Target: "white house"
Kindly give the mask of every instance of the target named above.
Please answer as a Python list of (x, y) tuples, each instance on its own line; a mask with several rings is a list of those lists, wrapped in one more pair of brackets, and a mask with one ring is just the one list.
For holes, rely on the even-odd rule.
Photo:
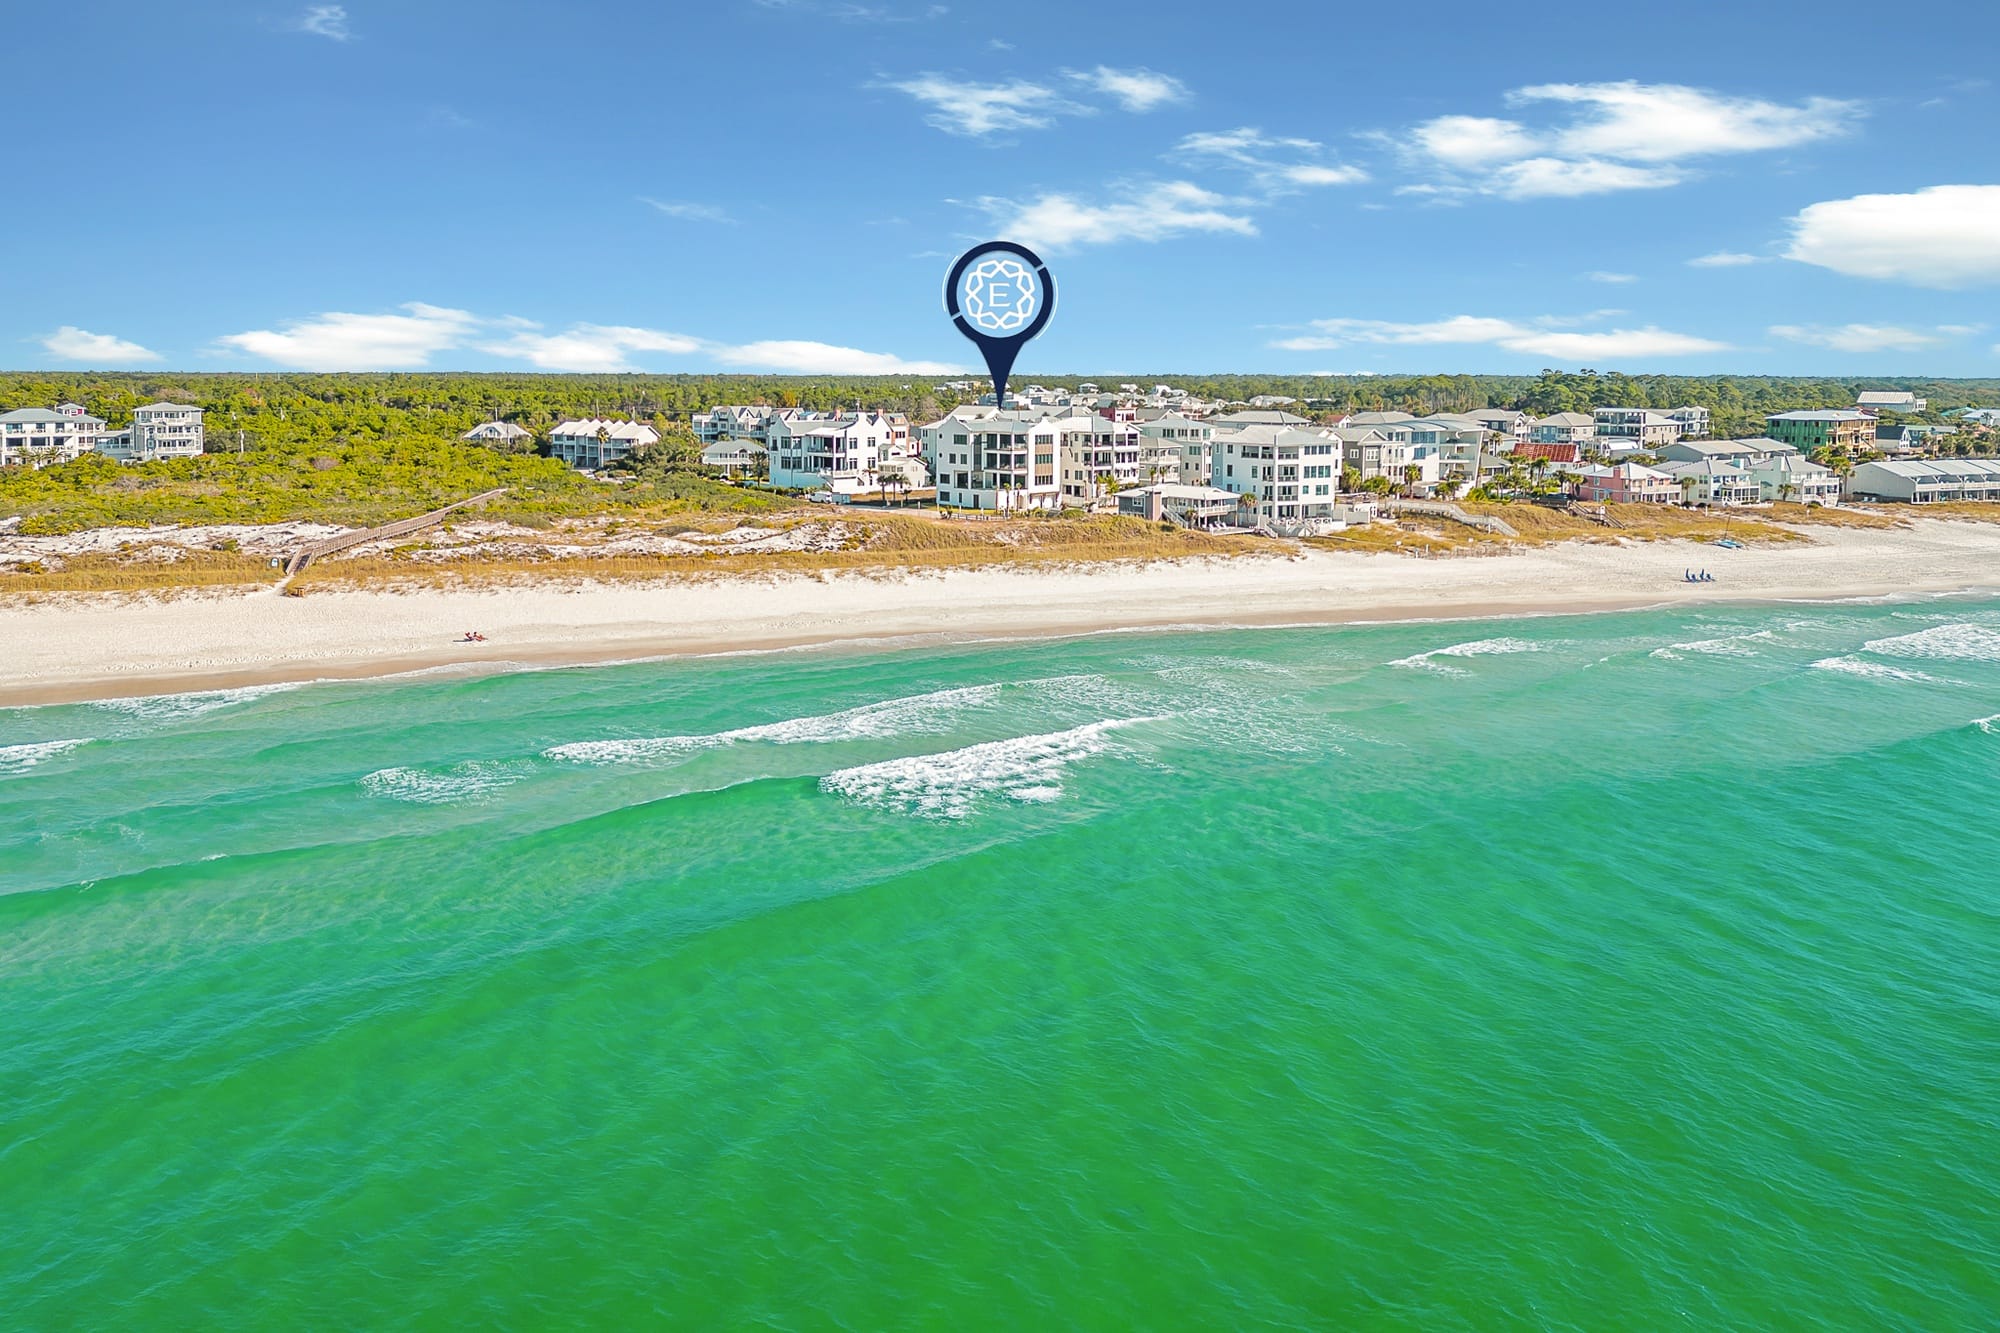
[(768, 449), (754, 440), (731, 438), (717, 441), (706, 446), (701, 452), (700, 459), (702, 465), (719, 469), (729, 476), (761, 473)]
[(1207, 422), (1196, 420), (1178, 412), (1169, 411), (1138, 423), (1143, 438), (1141, 465), (1149, 474), (1155, 466), (1163, 469), (1171, 463), (1174, 470), (1171, 476), (1162, 478), (1190, 485), (1207, 485), (1215, 427)]
[(1643, 408), (1596, 408), (1594, 414), (1597, 438), (1613, 449), (1623, 444), (1630, 450), (1649, 451), (1679, 439), (1682, 434), (1681, 423), (1665, 413)]
[(888, 425), (876, 414), (823, 418), (807, 414), (779, 413), (765, 423), (770, 483), (775, 487), (807, 489), (823, 487), (839, 492), (873, 491), (879, 483), (878, 469), (891, 441)]
[(180, 404), (160, 402), (134, 409), (132, 424), (124, 430), (101, 437), (98, 445), (99, 451), (125, 462), (144, 462), (161, 458), (198, 456), (203, 452), (204, 438), (203, 410)]
[(1046, 419), (1041, 423), (1057, 432), (1062, 502), (1072, 506), (1089, 506), (1112, 492), (1156, 479), (1145, 476), (1141, 466), (1145, 439), (1136, 421), (1116, 421), (1098, 414), (1079, 413)]
[(1708, 506), (1731, 506), (1757, 503), (1763, 498), (1760, 484), (1748, 472), (1734, 464), (1713, 459), (1699, 461), (1665, 464), (1660, 470), (1675, 479), (1685, 503)]
[(1055, 510), (1062, 506), (1063, 496), (1059, 475), (1060, 433), (1049, 416), (1039, 413), (998, 412), (989, 408), (959, 408), (946, 417), (919, 429), (941, 506), (1000, 511)]
[(63, 409), (23, 408), (0, 415), (0, 466), (19, 465), (39, 467), (51, 462), (68, 461), (97, 448), (103, 435), (105, 422), (77, 408), (73, 411), (63, 410), (75, 406), (66, 404)]
[(1504, 440), (1512, 442), (1525, 442), (1529, 440), (1533, 422), (1525, 413), (1511, 409), (1489, 408), (1464, 414)]
[(1342, 462), (1340, 441), (1333, 433), (1282, 426), (1250, 426), (1234, 431), (1219, 432), (1214, 439), (1212, 486), (1238, 493), (1246, 523), (1268, 525), (1283, 531), (1318, 521), (1332, 521), (1337, 514)]
[(1886, 461), (1865, 463), (1857, 466), (1847, 480), (1845, 493), (1854, 498), (1920, 503), (1961, 500), (2000, 500), (2000, 462), (1981, 459), (1943, 459), (1927, 461)]
[(1759, 485), (1762, 499), (1790, 501), (1805, 504), (1839, 505), (1842, 489), (1842, 479), (1831, 469), (1805, 458), (1795, 452), (1773, 454), (1743, 465)]
[(597, 470), (623, 459), (637, 449), (656, 444), (660, 436), (650, 425), (621, 420), (591, 418), (561, 422), (553, 428), (550, 439), (552, 456), (578, 469)]
[(691, 416), (691, 426), (699, 442), (705, 446), (723, 439), (739, 438), (765, 441), (765, 423), (774, 413), (774, 409), (765, 405), (726, 405), (695, 413)]
[(463, 434), (460, 438), (466, 441), (509, 444), (532, 439), (532, 433), (514, 423), (494, 420), (477, 425)]
[(1706, 438), (1712, 431), (1712, 417), (1709, 408), (1698, 406), (1686, 406), (1669, 409), (1666, 415), (1677, 424), (1681, 439)]

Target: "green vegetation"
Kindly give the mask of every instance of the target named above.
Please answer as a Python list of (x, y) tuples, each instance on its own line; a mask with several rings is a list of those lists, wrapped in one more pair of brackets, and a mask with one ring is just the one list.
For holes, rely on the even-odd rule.
[[(401, 517), (500, 486), (511, 492), (492, 514), (528, 523), (604, 512), (763, 511), (790, 502), (701, 476), (685, 424), (693, 411), (733, 401), (830, 410), (862, 404), (928, 419), (959, 404), (959, 398), (908, 376), (832, 377), (713, 375), (0, 373), (0, 411), (72, 400), (119, 426), (136, 406), (158, 400), (186, 402), (206, 409), (210, 454), (127, 467), (97, 457), (36, 471), (0, 472), (0, 518), (20, 515), (24, 532), (61, 532), (111, 524), (320, 521), (362, 525)], [(1267, 393), (1293, 397), (1322, 419), (1360, 410), (1462, 411), (1497, 405), (1541, 413), (1601, 406), (1708, 406), (1719, 437), (1760, 433), (1763, 415), (1785, 409), (1849, 406), (1862, 388), (1909, 388), (1929, 398), (1934, 413), (1960, 405), (2000, 403), (2000, 380), (1632, 376), (1585, 371), (1523, 376), (1395, 376), (1157, 375), (1041, 376), (1047, 384), (1171, 383), (1203, 397), (1234, 400)], [(586, 478), (526, 446), (499, 448), (463, 443), (458, 437), (484, 419), (506, 419), (542, 436), (561, 418), (613, 414), (647, 421), (664, 434), (662, 444), (607, 483)]]

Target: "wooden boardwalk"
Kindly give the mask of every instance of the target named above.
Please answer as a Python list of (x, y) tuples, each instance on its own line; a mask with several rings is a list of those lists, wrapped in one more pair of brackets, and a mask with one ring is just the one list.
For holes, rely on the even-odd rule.
[(426, 513), (369, 529), (354, 530), (299, 547), (289, 556), (284, 567), (284, 575), (288, 579), (303, 571), (314, 559), (370, 542), (398, 537), (435, 525), (455, 511), (503, 496), (508, 488), (498, 488)]

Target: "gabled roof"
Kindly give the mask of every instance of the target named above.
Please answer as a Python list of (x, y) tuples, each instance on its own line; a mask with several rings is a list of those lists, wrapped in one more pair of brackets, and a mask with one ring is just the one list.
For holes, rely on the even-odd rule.
[(1280, 411), (1241, 411), (1217, 418), (1217, 424), (1245, 425), (1301, 425), (1310, 424), (1309, 419)]
[(1595, 425), (1595, 417), (1589, 414), (1576, 412), (1562, 412), (1535, 420), (1530, 425), (1537, 426), (1567, 427), (1572, 428)]
[(0, 422), (20, 424), (61, 424), (75, 419), (44, 408), (23, 408), (0, 415)]
[(1386, 425), (1415, 420), (1414, 414), (1391, 410), (1389, 411), (1370, 411), (1351, 414), (1347, 417), (1344, 424), (1354, 426)]

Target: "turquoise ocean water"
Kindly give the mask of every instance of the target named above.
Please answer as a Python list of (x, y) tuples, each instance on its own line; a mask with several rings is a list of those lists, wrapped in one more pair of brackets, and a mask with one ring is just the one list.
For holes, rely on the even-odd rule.
[(2000, 602), (1944, 599), (1369, 627), (1118, 634), (1056, 641), (736, 656), (468, 677), (450, 674), (0, 711), (0, 1318), (8, 1328), (481, 1327), (1992, 1328), (2000, 1284)]

